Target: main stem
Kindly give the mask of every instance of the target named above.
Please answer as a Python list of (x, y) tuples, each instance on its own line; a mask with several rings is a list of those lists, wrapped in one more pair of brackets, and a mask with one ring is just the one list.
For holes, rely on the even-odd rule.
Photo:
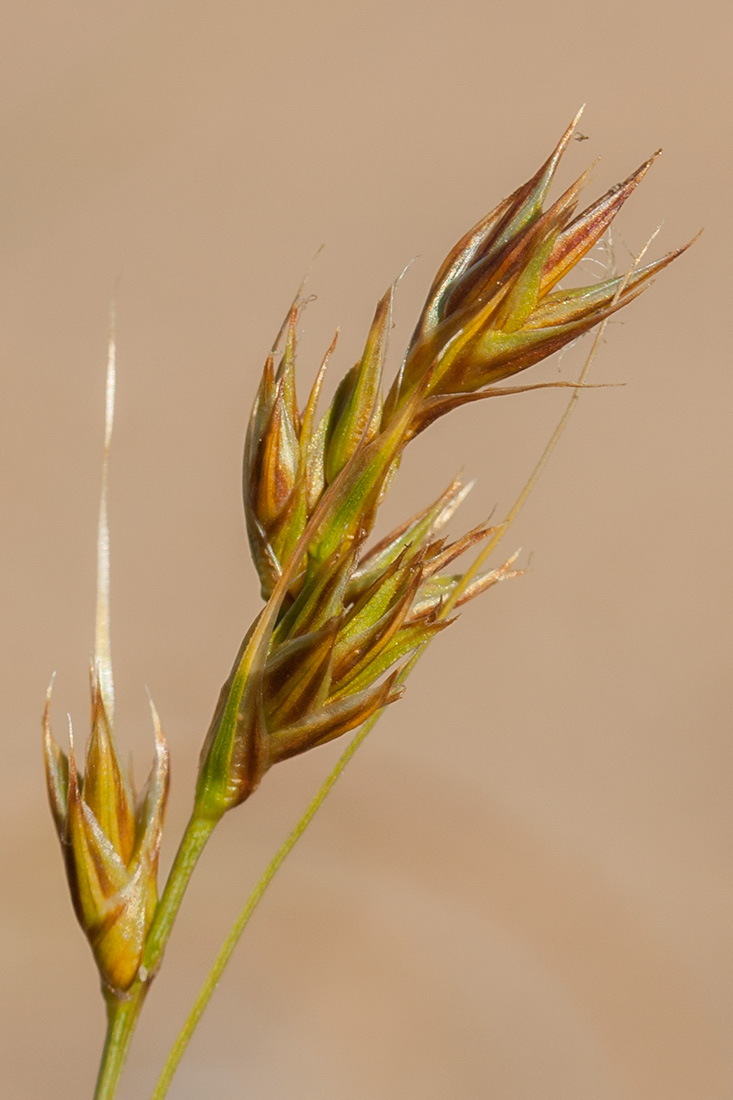
[(216, 824), (215, 820), (198, 818), (194, 815), (190, 820), (184, 833), (148, 934), (143, 961), (138, 977), (123, 999), (107, 989), (104, 994), (107, 1005), (108, 1027), (93, 1100), (113, 1100), (117, 1092), (119, 1082), (136, 1024), (149, 989), (162, 960), (163, 954), (189, 881), (198, 860)]
[(94, 1095), (96, 1100), (110, 1100), (115, 1094), (124, 1063), (132, 1032), (144, 1000), (144, 995), (131, 996), (126, 1000), (122, 1000), (109, 990), (103, 990), (107, 1008), (107, 1032)]

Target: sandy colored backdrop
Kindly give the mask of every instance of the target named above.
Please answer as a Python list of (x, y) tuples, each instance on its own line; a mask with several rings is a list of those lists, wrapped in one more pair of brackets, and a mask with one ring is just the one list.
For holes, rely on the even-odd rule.
[[(119, 389), (111, 489), (113, 620), (119, 735), (142, 776), (152, 750), (145, 684), (155, 697), (173, 752), (173, 788), (162, 862), (167, 866), (188, 805), (198, 749), (220, 685), (259, 601), (240, 516), (239, 471), (244, 424), (263, 358), (301, 277), (319, 246), (302, 348), (307, 377), (339, 323), (338, 371), (355, 360), (377, 297), (411, 257), (419, 257), (400, 287), (393, 369), (437, 263), (468, 226), (538, 167), (582, 101), (590, 104), (560, 175), (565, 184), (601, 153), (592, 186), (598, 194), (662, 145), (665, 153), (618, 221), (614, 256), (622, 267), (662, 220), (655, 256), (707, 228), (700, 243), (609, 328), (594, 377), (627, 386), (587, 393), (538, 490), (509, 538), (532, 569), (471, 607), (419, 665), (404, 701), (384, 718), (261, 908), (169, 1095), (183, 1100), (729, 1100), (731, 1083), (730, 646), (731, 447), (729, 14), (724, 4), (632, 3), (327, 2), (5, 0), (0, 51), (3, 497), (0, 913), (2, 1098), (81, 1100), (90, 1097), (104, 1027), (94, 968), (72, 915), (41, 779), (39, 720), (48, 676), (57, 670), (53, 720), (60, 737), (68, 709), (83, 740), (88, 712), (86, 669), (93, 641), (94, 555), (108, 302), (118, 284)], [(221, 826), (183, 910), (119, 1098), (144, 1100), (215, 948), (253, 881), (337, 754), (336, 746), (274, 771), (256, 797)], [(479, 480), (462, 525), (510, 505), (564, 406), (552, 390), (462, 411), (438, 426), (408, 454), (388, 509), (393, 520), (432, 498), (458, 469)], [(575, 376), (587, 343), (562, 358), (562, 376)], [(536, 378), (559, 376), (552, 362)]]

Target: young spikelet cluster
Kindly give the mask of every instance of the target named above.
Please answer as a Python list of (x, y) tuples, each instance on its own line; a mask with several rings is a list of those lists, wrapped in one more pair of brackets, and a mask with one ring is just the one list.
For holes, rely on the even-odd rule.
[(140, 970), (147, 935), (157, 906), (157, 871), (162, 829), (169, 784), (169, 753), (154, 705), (150, 702), (155, 738), (154, 762), (142, 792), (137, 797), (130, 777), (120, 762), (114, 736), (114, 690), (109, 631), (109, 533), (107, 521), (107, 482), (114, 409), (115, 371), (114, 330), (110, 337), (106, 393), (105, 436), (97, 549), (98, 561), (95, 655), (91, 670), (91, 733), (87, 747), (84, 775), (78, 769), (71, 732), (69, 754), (64, 753), (52, 736), (50, 722), (51, 687), (48, 691), (43, 721), (43, 745), (49, 801), (66, 865), (67, 876), (75, 912), (91, 947), (103, 982), (116, 997), (124, 997)]
[(575, 212), (587, 172), (545, 211), (543, 205), (559, 161), (573, 134), (573, 123), (541, 169), (458, 242), (436, 276), (396, 379), (384, 394), (383, 378), (395, 287), (391, 287), (378, 304), (362, 356), (341, 381), (326, 412), (318, 420), (317, 407), (331, 344), (302, 412), (296, 397), (297, 322), (303, 303), (297, 300), (284, 327), (284, 348), (268, 357), (249, 424), (244, 455), (244, 502), (248, 534), (266, 605), (243, 643), (221, 695), (202, 753), (197, 794), (197, 813), (214, 818), (247, 798), (272, 764), (326, 742), (357, 726), (399, 696), (406, 661), (448, 624), (447, 611), (512, 573), (510, 562), (471, 581), (442, 572), (454, 558), (490, 534), (483, 526), (448, 544), (437, 535), (465, 492), (456, 482), (433, 504), (372, 548), (366, 546), (379, 505), (407, 443), (438, 417), (468, 402), (535, 387), (496, 385), (547, 357), (627, 304), (682, 250), (624, 276), (569, 290), (557, 285), (594, 246), (647, 171), (654, 158), (579, 214)]
[(50, 728), (50, 688), (44, 715), (44, 751), (48, 790), (53, 816), (65, 859), (68, 881), (76, 915), (89, 941), (101, 975), (107, 986), (117, 994), (124, 993), (134, 981), (140, 966), (147, 932), (157, 904), (157, 865), (169, 777), (168, 752), (155, 709), (151, 706), (155, 731), (155, 760), (142, 793), (136, 797), (130, 780), (119, 762), (107, 705), (104, 700), (97, 668), (91, 674), (91, 734), (87, 748), (85, 775), (79, 774), (72, 741), (68, 757), (53, 739)]

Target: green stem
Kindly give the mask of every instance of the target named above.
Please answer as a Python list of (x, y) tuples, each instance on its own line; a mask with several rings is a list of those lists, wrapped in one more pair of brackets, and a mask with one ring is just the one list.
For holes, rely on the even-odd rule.
[[(180, 1032), (170, 1052), (150, 1100), (161, 1100), (166, 1094), (182, 1056), (227, 964), (249, 921), (275, 875), (289, 854), (303, 835), (342, 773), (381, 715), (381, 710), (367, 721), (351, 741), (291, 832), (270, 861), (231, 928)], [(404, 676), (415, 661), (414, 657), (403, 671)]]
[(187, 826), (176, 855), (147, 937), (143, 963), (147, 973), (146, 982), (150, 982), (159, 968), (166, 945), (191, 876), (201, 854), (216, 824), (218, 819), (200, 819), (194, 813)]
[(107, 1006), (107, 1032), (93, 1100), (111, 1100), (115, 1096), (134, 1027), (144, 999), (140, 994), (134, 994), (126, 1000), (122, 1000), (110, 991), (105, 990), (104, 995)]
[(108, 1028), (93, 1100), (111, 1100), (115, 1097), (126, 1058), (137, 1021), (152, 981), (158, 969), (179, 908), (197, 861), (216, 824), (215, 820), (202, 820), (193, 815), (184, 833), (148, 934), (142, 966), (138, 977), (123, 1000), (110, 991), (104, 991), (107, 1004)]

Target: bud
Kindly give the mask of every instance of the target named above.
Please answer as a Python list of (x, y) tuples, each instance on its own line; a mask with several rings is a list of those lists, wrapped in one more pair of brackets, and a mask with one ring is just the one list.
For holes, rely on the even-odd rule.
[(129, 989), (139, 970), (147, 932), (157, 904), (157, 866), (163, 819), (168, 790), (168, 752), (155, 708), (151, 705), (155, 734), (155, 760), (143, 792), (136, 799), (129, 780), (120, 765), (96, 669), (91, 676), (92, 709), (91, 734), (86, 756), (86, 770), (83, 777), (78, 771), (72, 739), (68, 759), (50, 734), (50, 687), (44, 714), (44, 750), (48, 791), (52, 812), (66, 864), (67, 876), (76, 915), (89, 941), (102, 979), (119, 996)]

